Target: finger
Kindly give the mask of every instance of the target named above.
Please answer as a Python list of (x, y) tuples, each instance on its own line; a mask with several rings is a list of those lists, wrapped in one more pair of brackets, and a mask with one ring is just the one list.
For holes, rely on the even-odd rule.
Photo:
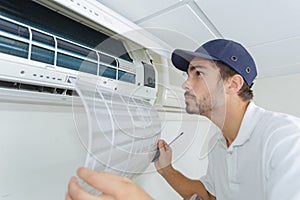
[(69, 182), (68, 187), (68, 192), (70, 192), (71, 186), (73, 184), (78, 184), (76, 177), (72, 177)]
[[(126, 182), (132, 182), (128, 178), (116, 175), (112, 173), (106, 172), (97, 172), (84, 167), (80, 167), (77, 171), (78, 176), (83, 179), (84, 178), (86, 177), (90, 179), (89, 180), (94, 179), (92, 180), (96, 180), (96, 182), (99, 182), (100, 177), (101, 178), (109, 180), (113, 182), (121, 182), (119, 181)], [(89, 183), (88, 181), (86, 182)], [(101, 182), (103, 182), (102, 180)], [(97, 178), (94, 178), (95, 177)], [(105, 182), (104, 183), (105, 185)]]
[(110, 195), (102, 194), (99, 199), (100, 200), (115, 200), (115, 198), (114, 198)]
[(166, 144), (166, 146), (164, 147), (166, 151), (171, 151), (173, 149), (168, 145), (170, 144)]
[(83, 200), (87, 199), (92, 200), (99, 200), (99, 197), (93, 195), (87, 192), (80, 187), (79, 187), (77, 179), (74, 177), (72, 177), (69, 183), (68, 189), (69, 191), (68, 196), (69, 194), (69, 199), (74, 200)]
[(164, 154), (168, 153), (169, 150), (170, 152), (171, 148), (165, 141), (161, 141), (163, 142), (159, 143), (159, 150), (161, 155)]
[(70, 193), (66, 193), (65, 198), (65, 200), (72, 200), (69, 194)]
[(119, 176), (109, 173), (105, 172), (99, 173), (98, 172), (81, 167), (82, 168), (79, 168), (77, 172), (79, 177), (85, 181), (85, 182), (99, 190), (108, 195), (110, 195), (116, 198), (120, 195), (120, 189), (125, 190), (126, 190), (126, 185), (127, 187), (129, 182), (130, 184), (130, 180), (127, 178)]
[(160, 164), (158, 161), (158, 159), (155, 163), (154, 161), (154, 165), (157, 170), (161, 169)]
[(164, 148), (164, 145), (165, 147), (167, 143), (165, 141), (161, 139), (161, 140), (158, 141), (157, 145), (159, 149)]
[(159, 148), (160, 156), (159, 157), (161, 157), (161, 155), (165, 154), (166, 152), (166, 145), (163, 146)]

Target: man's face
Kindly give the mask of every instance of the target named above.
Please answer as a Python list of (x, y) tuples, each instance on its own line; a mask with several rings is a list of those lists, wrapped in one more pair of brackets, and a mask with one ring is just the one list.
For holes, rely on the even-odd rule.
[(194, 58), (190, 63), (189, 67), (187, 71), (188, 75), (188, 79), (183, 83), (182, 88), (186, 91), (184, 95), (185, 96), (186, 108), (187, 113), (194, 114), (199, 114), (210, 118), (213, 111), (217, 110), (220, 106), (224, 106), (225, 99), (222, 79), (219, 73), (219, 70), (213, 61), (205, 59), (199, 58)]

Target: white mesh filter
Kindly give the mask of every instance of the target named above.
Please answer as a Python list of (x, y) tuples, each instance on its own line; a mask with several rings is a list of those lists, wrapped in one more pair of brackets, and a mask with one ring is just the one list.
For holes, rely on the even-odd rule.
[(87, 138), (85, 147), (88, 151), (85, 166), (96, 171), (106, 171), (132, 178), (144, 172), (151, 162), (155, 154), (158, 140), (160, 138), (161, 124), (158, 114), (149, 102), (134, 97), (123, 95), (115, 91), (109, 90), (98, 85), (96, 80), (84, 77), (80, 77), (80, 79), (76, 81), (75, 86), (76, 90), (80, 97), (83, 103), (88, 116), (89, 128), (88, 133), (79, 133), (81, 138)]

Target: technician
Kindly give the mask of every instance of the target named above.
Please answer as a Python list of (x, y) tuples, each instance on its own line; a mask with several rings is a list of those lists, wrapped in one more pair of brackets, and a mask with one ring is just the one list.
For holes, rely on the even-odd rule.
[[(168, 146), (164, 149), (166, 143), (162, 140), (157, 143), (160, 150), (160, 158), (154, 163), (158, 172), (184, 199), (188, 199), (195, 193), (204, 200), (216, 199), (221, 200), (275, 200), (279, 199), (290, 200), (300, 200), (300, 119), (286, 114), (271, 112), (257, 106), (251, 101), (253, 97), (252, 85), (257, 73), (255, 62), (252, 57), (242, 45), (234, 41), (223, 39), (216, 39), (203, 44), (194, 52), (176, 49), (172, 55), (172, 62), (177, 69), (187, 72), (188, 77), (183, 86), (187, 113), (205, 116), (219, 128), (220, 134), (209, 142), (212, 148), (208, 156), (208, 167), (206, 175), (198, 180), (192, 180), (186, 177), (171, 165), (172, 151)], [(89, 199), (131, 199), (151, 199), (151, 197), (129, 179), (105, 173), (98, 173), (82, 168), (78, 172), (79, 176), (93, 186), (102, 191), (106, 195), (99, 197), (90, 195), (81, 189), (74, 178), (71, 179), (66, 199), (70, 200)]]

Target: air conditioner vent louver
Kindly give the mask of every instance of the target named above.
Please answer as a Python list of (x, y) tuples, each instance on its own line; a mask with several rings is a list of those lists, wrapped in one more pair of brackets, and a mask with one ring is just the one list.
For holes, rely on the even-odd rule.
[(42, 86), (21, 83), (8, 81), (4, 81), (0, 80), (0, 88), (12, 89), (17, 90), (23, 90), (40, 93), (47, 93), (60, 95), (73, 96), (78, 96), (78, 95), (75, 90), (67, 89), (63, 88), (59, 88)]

